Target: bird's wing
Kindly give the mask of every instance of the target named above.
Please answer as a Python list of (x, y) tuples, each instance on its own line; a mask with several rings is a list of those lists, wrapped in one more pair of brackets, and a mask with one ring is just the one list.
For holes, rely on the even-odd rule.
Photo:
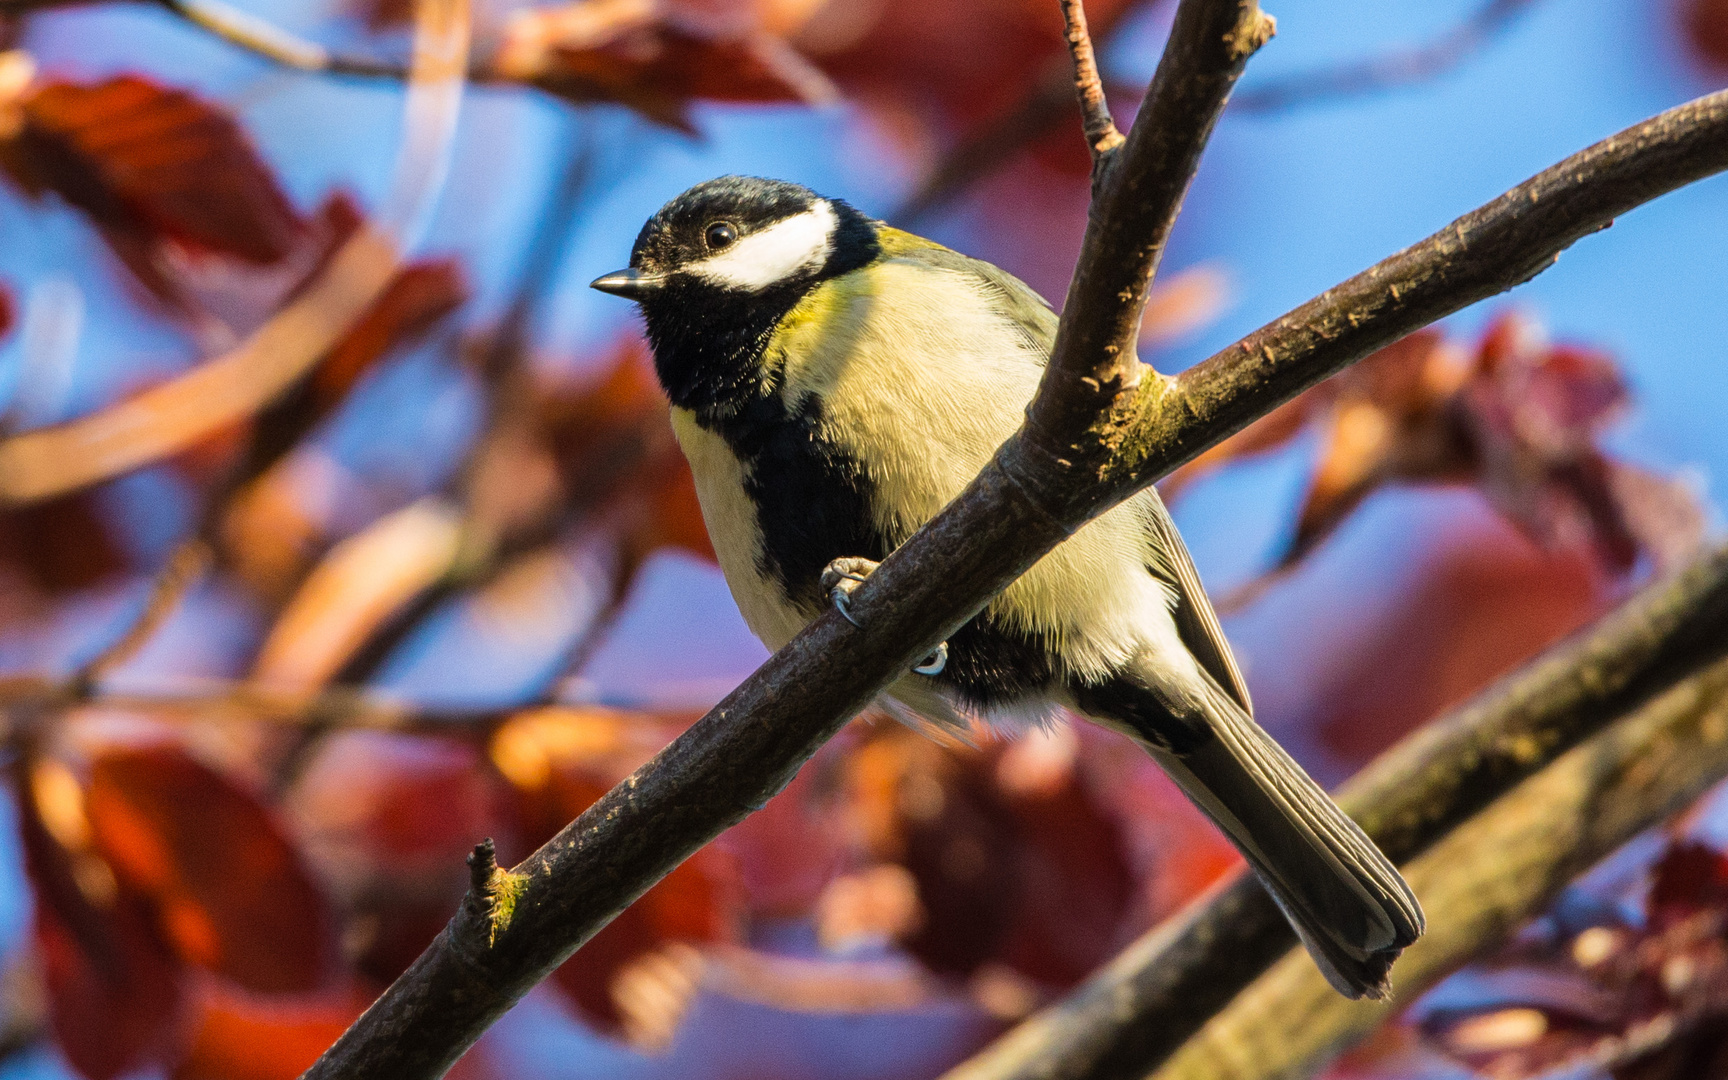
[(1003, 313), (1025, 336), (1030, 351), (1041, 357), (1047, 357), (1054, 343), (1058, 317), (1045, 300), (1027, 284), (993, 264), (968, 257), (929, 240), (884, 225), (877, 232), (885, 257), (904, 259), (936, 268), (967, 274), (979, 280), (997, 300)]
[[(1173, 613), (1181, 639), (1202, 666), (1248, 714), (1253, 715), (1249, 691), (1187, 548), (1154, 488), (1138, 497), (1145, 500), (1150, 538), (1149, 571), (1170, 586), (1177, 598)], [(886, 257), (912, 260), (935, 267), (973, 275), (997, 296), (1007, 317), (1026, 335), (1028, 343), (1040, 357), (1047, 357), (1054, 342), (1059, 317), (1033, 288), (996, 266), (961, 254), (929, 240), (889, 227), (878, 230)]]
[(1173, 589), (1175, 596), (1173, 614), (1180, 637), (1204, 670), (1251, 716), (1253, 711), (1248, 688), (1189, 553), (1168, 511), (1155, 489), (1149, 488), (1138, 499), (1143, 499), (1151, 542), (1147, 569)]

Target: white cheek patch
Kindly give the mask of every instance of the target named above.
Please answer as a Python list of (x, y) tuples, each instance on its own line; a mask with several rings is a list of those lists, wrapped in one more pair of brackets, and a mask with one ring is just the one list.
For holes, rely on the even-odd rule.
[(722, 252), (688, 266), (688, 271), (708, 281), (727, 287), (753, 291), (763, 289), (808, 268), (821, 265), (831, 253), (837, 218), (831, 205), (825, 200), (819, 200), (810, 209), (743, 238)]

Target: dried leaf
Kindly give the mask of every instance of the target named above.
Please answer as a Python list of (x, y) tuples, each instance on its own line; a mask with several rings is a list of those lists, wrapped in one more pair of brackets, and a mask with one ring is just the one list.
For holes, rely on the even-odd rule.
[(837, 96), (825, 77), (783, 40), (758, 27), (752, 18), (722, 15), (663, 0), (580, 0), (567, 6), (519, 12), (509, 24), (493, 65), (505, 77), (527, 81), (573, 101), (608, 101), (624, 104), (663, 124), (690, 131), (686, 110), (691, 101), (828, 103)]
[(254, 991), (270, 993), (304, 991), (317, 987), (330, 973), (334, 949), (335, 918), (317, 885), (271, 815), (249, 792), (197, 761), (175, 744), (109, 748), (93, 759), (87, 802), (93, 840), (122, 881), (152, 898), (165, 936), (180, 956)]

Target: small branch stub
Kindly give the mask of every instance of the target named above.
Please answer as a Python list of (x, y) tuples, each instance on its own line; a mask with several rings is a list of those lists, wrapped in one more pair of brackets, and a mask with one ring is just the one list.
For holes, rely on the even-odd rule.
[(484, 921), (488, 930), (487, 947), (495, 945), (499, 934), (508, 928), (515, 910), (516, 902), (526, 881), (526, 876), (502, 869), (497, 864), (494, 840), (489, 837), (477, 844), (466, 860), (470, 871), (470, 889), (467, 901)]
[(1109, 111), (1088, 28), (1082, 0), (1061, 0), (1066, 29), (1066, 36), (1075, 71), (1075, 85), (1083, 115), (1083, 130), (1094, 159), (1095, 164), (1108, 156), (1125, 142), (1125, 138), (1116, 127)]

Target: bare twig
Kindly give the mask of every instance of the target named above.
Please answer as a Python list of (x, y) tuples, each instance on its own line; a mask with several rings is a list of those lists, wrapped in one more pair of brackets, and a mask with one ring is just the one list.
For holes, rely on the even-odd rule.
[(1244, 89), (1231, 103), (1232, 112), (1260, 114), (1273, 113), (1315, 104), (1346, 99), (1428, 82), (1458, 68), (1484, 50), (1538, 0), (1489, 0), (1467, 20), (1429, 43), (1392, 50), (1355, 63), (1288, 76)]
[[(1021, 537), (1020, 552), (979, 559), (1000, 537), (956, 543), (951, 512), (876, 571), (913, 588), (859, 589), (864, 602), (853, 611), (870, 631), (861, 631), (836, 612), (821, 618), (675, 742), (516, 869), (525, 881), (507, 922), (485, 924), (465, 905), (437, 940), (307, 1073), (308, 1078), (438, 1077), (511, 1004), (672, 867), (783, 788), (803, 762), (887, 683), (978, 610), (987, 599), (1082, 521), (1054, 518), (1030, 496), (1025, 482), (1061, 483), (1023, 462), (1012, 480), (1003, 468), (990, 468), (962, 498), (962, 529), (987, 517), (987, 534), (1007, 527)], [(1100, 205), (1083, 250), (1078, 281), (1039, 402), (1049, 407), (1030, 423), (1047, 445), (1083, 446), (1100, 411), (1119, 404), (1134, 407), (1139, 374), (1133, 351), (1144, 294), (1198, 154), (1238, 72), (1263, 36), (1267, 22), (1251, 1), (1184, 0), (1148, 108), (1101, 179)], [(932, 558), (963, 566), (962, 580), (943, 582), (932, 596)], [(1112, 448), (1101, 443), (1073, 460), (1096, 465)], [(1097, 321), (1077, 330), (1081, 317)]]
[(179, 544), (153, 582), (145, 605), (134, 620), (117, 639), (80, 667), (71, 680), (75, 695), (84, 696), (107, 673), (127, 662), (146, 644), (208, 570), (212, 557), (212, 548), (202, 540), (195, 539)]
[(1083, 131), (1095, 161), (1116, 150), (1126, 140), (1117, 129), (1110, 113), (1098, 68), (1084, 10), (1083, 0), (1062, 0), (1067, 42), (1073, 65), (1075, 86), (1082, 112)]
[[(1472, 17), (1437, 40), (1338, 68), (1304, 73), (1243, 90), (1232, 98), (1230, 109), (1256, 115), (1419, 84), (1439, 77), (1469, 61), (1486, 48), (1537, 0), (1490, 0)], [(949, 149), (910, 195), (888, 216), (891, 221), (910, 225), (953, 201), (1071, 115), (1071, 80), (1065, 68), (1054, 66), (1042, 72), (1018, 105)]]
[[(1475, 699), (1405, 739), (1366, 768), (1340, 792), (1340, 802), (1394, 861), (1411, 859), (1487, 804), (1619, 716), (1728, 653), (1728, 545), (1706, 554), (1674, 576), (1649, 586), (1599, 621), (1478, 694)], [(1288, 925), (1264, 890), (1250, 877), (1239, 877), (1146, 935), (1068, 999), (1031, 1019), (944, 1080), (1118, 1080), (1143, 1077), (1169, 1056), (1240, 991), (1296, 943)]]
[(1444, 839), (1404, 870), (1428, 916), (1427, 935), (1408, 950), (1394, 972), (1395, 1001), (1349, 1002), (1332, 992), (1305, 957), (1287, 956), (1239, 996), (1154, 1075), (1159, 1080), (1208, 1080), (1225, 1075), (1244, 1080), (1309, 1077), (1329, 1058), (1364, 1037), (1430, 985), (1500, 942), (1550, 903), (1569, 880), (1643, 830), (1684, 806), (1728, 773), (1728, 662), (1720, 662), (1670, 689), (1526, 781)]

